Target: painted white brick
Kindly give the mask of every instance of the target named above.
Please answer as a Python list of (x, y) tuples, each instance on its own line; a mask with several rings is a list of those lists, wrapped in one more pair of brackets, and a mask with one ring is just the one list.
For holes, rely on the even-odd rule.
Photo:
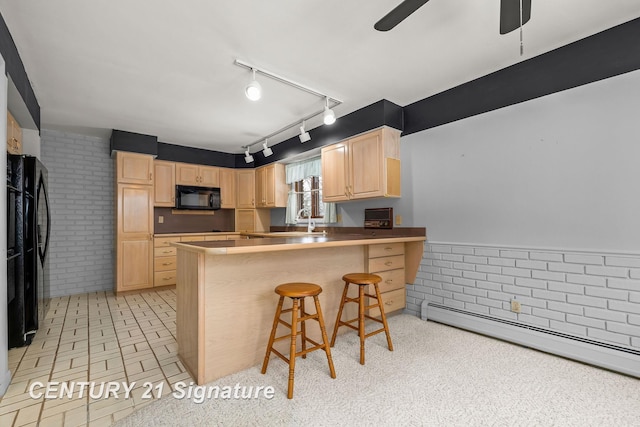
[(439, 267), (427, 266), (426, 267), (422, 267), (423, 270), (431, 274), (440, 274), (440, 269)]
[(474, 264), (464, 263), (455, 262), (452, 267), (460, 270), (474, 271), (475, 270), (475, 266)]
[(452, 268), (453, 264), (452, 262), (448, 261), (433, 261), (433, 266), (437, 267), (446, 268)]
[(422, 271), (419, 271), (416, 276), (419, 279), (428, 280), (432, 280), (432, 275), (433, 274)]
[(484, 306), (476, 304), (468, 303), (465, 304), (465, 309), (476, 313), (489, 314), (489, 307)]
[(464, 262), (476, 264), (487, 264), (487, 259), (486, 257), (482, 257), (470, 255), (465, 255), (464, 258)]
[(550, 323), (550, 328), (554, 330), (558, 330), (567, 333), (578, 336), (585, 336), (586, 334), (587, 328), (583, 326), (576, 325), (559, 321), (551, 320)]
[(566, 282), (594, 286), (602, 286), (602, 287), (606, 286), (607, 281), (605, 277), (573, 274), (566, 274)]
[(640, 316), (638, 315), (629, 314), (628, 319), (628, 323), (631, 324), (640, 326)]
[(635, 291), (640, 290), (640, 281), (634, 280), (617, 279), (609, 278), (607, 281), (607, 286), (611, 288), (628, 290)]
[(453, 248), (452, 246), (452, 253), (456, 254), (460, 254), (473, 255), (475, 250), (471, 247), (458, 246), (454, 246)]
[(606, 322), (606, 330), (632, 336), (640, 337), (640, 327), (631, 325), (618, 323), (614, 322)]
[(616, 267), (606, 267), (586, 266), (586, 273), (588, 274), (604, 276), (611, 277), (621, 277), (625, 278), (628, 277), (628, 269), (624, 268)]
[(572, 264), (558, 263), (551, 263), (551, 261), (548, 265), (548, 269), (551, 271), (565, 272), (570, 273), (584, 273), (585, 269), (583, 265)]
[(563, 302), (566, 301), (566, 295), (563, 293), (556, 292), (543, 290), (534, 289), (532, 292), (532, 296), (534, 297), (548, 300), (561, 301)]
[(609, 256), (605, 256), (605, 265), (610, 266), (627, 267), (640, 268), (640, 258), (636, 257), (627, 257)]
[(445, 245), (431, 245), (431, 252), (438, 253), (451, 253), (451, 246)]
[(430, 303), (434, 303), (442, 305), (444, 305), (444, 298), (440, 296), (434, 295), (427, 295), (427, 296), (426, 300)]
[(640, 338), (632, 337), (631, 338), (631, 346), (634, 347), (640, 348)]
[(575, 305), (562, 302), (554, 301), (547, 301), (547, 307), (551, 310), (557, 311), (569, 314), (579, 315), (583, 315), (583, 307)]
[(523, 307), (527, 306), (530, 307), (545, 308), (547, 307), (547, 303), (546, 301), (534, 298), (528, 296), (518, 295), (516, 299), (520, 302)]
[(513, 284), (515, 283), (515, 279), (516, 278), (507, 276), (492, 274), (488, 274), (487, 276), (487, 280), (499, 283), (508, 284)]
[(597, 308), (585, 307), (584, 312), (585, 316), (597, 319), (614, 321), (619, 322), (625, 322), (627, 317), (626, 313)]
[(586, 264), (597, 265), (602, 265), (604, 261), (604, 257), (596, 255), (576, 254), (564, 254), (564, 261), (568, 263)]
[(502, 270), (502, 274), (506, 275), (519, 277), (530, 278), (531, 276), (531, 270), (525, 269), (516, 268), (508, 267), (503, 267)]
[(497, 283), (484, 281), (478, 281), (480, 280), (476, 281), (476, 285), (478, 288), (485, 289), (493, 291), (499, 291), (502, 289), (502, 285)]
[(500, 253), (501, 257), (507, 258), (528, 259), (529, 257), (529, 253), (525, 251), (505, 250), (501, 250)]
[(567, 314), (566, 318), (567, 322), (568, 322), (594, 328), (605, 329), (606, 324), (604, 320), (595, 319), (571, 314)]
[(520, 268), (524, 268), (538, 270), (547, 270), (547, 263), (543, 261), (522, 260), (518, 259), (517, 261), (516, 259), (516, 267)]
[(570, 294), (567, 297), (567, 302), (571, 304), (575, 304), (583, 306), (597, 307), (602, 308), (607, 308), (607, 300), (600, 298)]
[(565, 273), (559, 272), (539, 271), (533, 270), (532, 273), (532, 278), (540, 279), (545, 280), (550, 280), (554, 281), (561, 282), (565, 281)]
[(563, 256), (561, 253), (547, 252), (530, 252), (530, 259), (533, 260), (549, 261), (562, 262), (563, 260)]
[(531, 289), (525, 288), (509, 285), (503, 285), (502, 288), (503, 292), (510, 294), (517, 295), (531, 296)]
[(538, 308), (533, 308), (532, 313), (535, 316), (543, 317), (544, 318), (551, 319), (564, 322), (565, 320), (565, 313), (549, 310)]
[(487, 275), (485, 273), (481, 273), (468, 271), (463, 271), (463, 277), (476, 280), (486, 280)]
[(549, 327), (549, 321), (548, 319), (540, 318), (539, 317), (520, 313), (522, 314), (518, 315), (518, 319), (516, 319), (522, 323), (524, 323), (530, 325), (535, 325), (540, 327), (547, 328)]
[(515, 283), (518, 287), (519, 286), (535, 288), (542, 289), (546, 289), (547, 287), (547, 282), (545, 281), (534, 279), (525, 278), (517, 277)]
[(640, 292), (630, 292), (629, 295), (629, 302), (638, 303), (640, 303)]
[(628, 313), (640, 314), (640, 304), (609, 300), (608, 304), (608, 308), (611, 310), (619, 311), (623, 312)]
[[(527, 305), (522, 305), (521, 308), (521, 313), (519, 314), (529, 315), (533, 314), (531, 313), (532, 307), (526, 306)], [(503, 307), (502, 307), (504, 310), (509, 311), (511, 310), (511, 306), (510, 302), (503, 302)]]
[(442, 254), (442, 260), (449, 261), (458, 262), (462, 262), (463, 260), (463, 255), (451, 254)]
[(477, 299), (477, 303), (489, 307), (497, 308), (501, 308), (502, 306), (502, 302), (498, 300), (491, 299), (478, 297)]
[(473, 287), (465, 287), (464, 289), (464, 293), (467, 294), (482, 297), (486, 297), (488, 294), (487, 290), (475, 288)]
[(476, 300), (475, 296), (464, 294), (454, 294), (453, 298), (456, 300), (457, 300), (469, 303), (474, 303), (477, 301)]
[(547, 288), (552, 291), (556, 291), (561, 292), (579, 294), (584, 294), (585, 287), (580, 285), (564, 283), (562, 282), (548, 281)]
[(438, 282), (451, 283), (453, 282), (453, 278), (450, 276), (446, 276), (439, 274), (434, 274), (433, 276), (433, 280)]
[(476, 270), (477, 272), (490, 273), (500, 274), (501, 272), (501, 267), (497, 266), (481, 265), (476, 265)]
[[(625, 301), (630, 300), (628, 291), (611, 289), (612, 288), (606, 288), (586, 287), (585, 292), (586, 295), (607, 299), (613, 299)], [(630, 302), (635, 302), (634, 300)]]
[(425, 279), (424, 284), (424, 285), (430, 288), (435, 289), (442, 289), (442, 283), (434, 281), (426, 281)]
[(501, 301), (510, 301), (512, 297), (512, 295), (507, 293), (492, 291), (488, 291), (488, 298)]
[(517, 316), (515, 313), (502, 309), (495, 308), (491, 307), (490, 310), (490, 315), (496, 316), (497, 317), (511, 320), (515, 321), (517, 320)]
[(423, 259), (441, 260), (442, 258), (442, 254), (438, 254), (430, 252), (425, 251), (423, 255)]
[(475, 287), (476, 284), (474, 280), (466, 279), (458, 277), (456, 277), (453, 279), (453, 283), (458, 285), (471, 287)]
[(461, 277), (462, 275), (462, 271), (458, 270), (451, 269), (445, 268), (441, 268), (441, 274), (446, 276)]
[(464, 302), (455, 300), (453, 299), (444, 298), (443, 304), (447, 307), (457, 308), (460, 309), (464, 309)]
[(478, 256), (491, 257), (499, 257), (500, 253), (498, 249), (486, 248), (475, 248), (474, 253), (474, 254)]
[(458, 285), (449, 284), (445, 283), (444, 285), (443, 283), (443, 289), (454, 293), (462, 293), (463, 291), (463, 287)]
[(446, 299), (451, 299), (453, 298), (453, 294), (450, 292), (437, 289), (434, 289), (433, 291), (433, 295), (436, 296), (437, 296), (443, 299), (448, 298)]
[(505, 258), (488, 258), (488, 264), (491, 265), (497, 265), (502, 266), (515, 267), (515, 259)]
[(629, 277), (633, 279), (640, 279), (640, 269), (630, 269), (629, 273)]
[(601, 340), (612, 342), (624, 345), (630, 345), (630, 337), (615, 333), (605, 331), (597, 329), (588, 328), (587, 332), (587, 336), (595, 338)]

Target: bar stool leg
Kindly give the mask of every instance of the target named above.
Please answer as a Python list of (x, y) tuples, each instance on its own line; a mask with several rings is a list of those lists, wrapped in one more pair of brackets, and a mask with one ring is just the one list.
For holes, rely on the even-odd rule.
[(338, 313), (336, 322), (334, 328), (333, 334), (330, 345), (332, 347), (334, 346), (336, 337), (337, 336), (337, 332), (340, 325), (342, 313), (347, 295), (349, 286), (349, 282), (345, 282), (344, 290), (343, 291), (341, 300)]
[(384, 328), (387, 340), (389, 350), (393, 352), (393, 347), (387, 322), (386, 317), (383, 306), (384, 306), (378, 286), (378, 284), (374, 282), (374, 287), (379, 306), (380, 310), (381, 318)]
[[(299, 323), (301, 323), (301, 333), (302, 349), (303, 353), (302, 357), (304, 359), (306, 359), (306, 354), (304, 354), (304, 352), (306, 349), (306, 332), (305, 321), (303, 320)], [(302, 319), (306, 315), (305, 310), (305, 298), (301, 298), (300, 301), (300, 316)]]
[(358, 329), (360, 341), (360, 364), (365, 365), (365, 307), (364, 290), (364, 286), (359, 285), (359, 296), (358, 301), (359, 305), (358, 322)]
[(273, 323), (272, 329), (267, 347), (266, 353), (261, 372), (262, 374), (266, 373), (273, 344), (274, 340), (281, 313), (284, 300), (284, 296), (280, 296), (279, 300)]
[(336, 378), (336, 376), (331, 354), (329, 345), (328, 344), (328, 337), (327, 337), (325, 325), (318, 297), (317, 296), (313, 296), (317, 314), (318, 316), (318, 321), (320, 326), (323, 343), (323, 348), (327, 356), (330, 372), (332, 378)]
[(288, 399), (292, 399), (293, 395), (294, 381), (295, 364), (296, 354), (296, 337), (297, 333), (298, 311), (298, 298), (292, 298), (293, 302), (292, 312), (291, 329), (291, 342), (289, 358), (289, 368), (288, 389), (288, 393), (287, 395)]

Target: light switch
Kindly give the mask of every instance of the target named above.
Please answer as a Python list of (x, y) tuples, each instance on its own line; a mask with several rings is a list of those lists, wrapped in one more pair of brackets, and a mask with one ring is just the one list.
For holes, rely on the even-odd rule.
[(158, 218), (158, 222), (159, 224), (163, 224), (164, 222), (164, 216), (159, 216)]
[(400, 215), (396, 215), (395, 218), (395, 224), (398, 225), (402, 225), (402, 216)]

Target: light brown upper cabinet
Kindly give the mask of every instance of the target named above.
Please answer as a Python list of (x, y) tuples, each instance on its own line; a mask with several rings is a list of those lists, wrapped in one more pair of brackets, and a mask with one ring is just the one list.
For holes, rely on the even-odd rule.
[(334, 202), (383, 197), (401, 197), (400, 172), (400, 131), (392, 128), (384, 127), (323, 148), (322, 155), (323, 202)]
[(7, 112), (7, 152), (10, 154), (22, 154), (22, 130), (20, 126), (8, 110)]
[(207, 187), (220, 187), (220, 179), (219, 174), (220, 168), (216, 167), (182, 163), (176, 163), (176, 171), (175, 175), (176, 184), (181, 185), (189, 185)]
[(154, 160), (154, 172), (155, 176), (154, 183), (154, 206), (163, 207), (175, 207), (175, 162)]
[(274, 163), (255, 170), (255, 198), (257, 207), (286, 207), (288, 195), (288, 188), (285, 177), (285, 164)]
[(236, 172), (236, 208), (242, 209), (249, 208), (255, 208), (255, 173), (254, 169), (238, 169)]
[(221, 208), (226, 209), (232, 209), (236, 207), (236, 172), (234, 169), (224, 168), (220, 168), (220, 181), (221, 203)]
[(151, 155), (136, 153), (118, 151), (116, 154), (117, 183), (126, 183), (148, 185), (153, 185), (153, 158)]

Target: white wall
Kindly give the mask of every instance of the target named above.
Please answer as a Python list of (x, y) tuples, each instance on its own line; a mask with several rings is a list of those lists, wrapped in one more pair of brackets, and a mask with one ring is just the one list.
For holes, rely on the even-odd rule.
[(403, 183), (410, 181), (413, 188), (403, 190), (403, 204), (413, 211), (413, 226), (426, 226), (429, 240), (464, 243), (625, 252), (639, 253), (640, 249), (640, 134), (638, 125), (640, 108), (640, 70), (438, 127), (402, 138), (403, 165), (412, 175), (404, 177)]
[[(6, 225), (7, 221), (6, 212), (6, 186), (0, 186), (0, 243), (0, 257), (3, 261), (0, 264), (0, 396), (4, 395), (11, 379), (11, 375), (8, 366), (8, 334), (7, 330), (8, 326), (7, 299), (7, 246)], [(5, 73), (5, 60), (0, 55), (0, 111), (6, 111), (7, 105), (7, 79)], [(0, 116), (0, 146), (6, 147), (6, 113)], [(6, 149), (0, 149), (0, 164), (6, 164)], [(6, 182), (6, 167), (1, 168), (0, 178), (2, 182)]]

